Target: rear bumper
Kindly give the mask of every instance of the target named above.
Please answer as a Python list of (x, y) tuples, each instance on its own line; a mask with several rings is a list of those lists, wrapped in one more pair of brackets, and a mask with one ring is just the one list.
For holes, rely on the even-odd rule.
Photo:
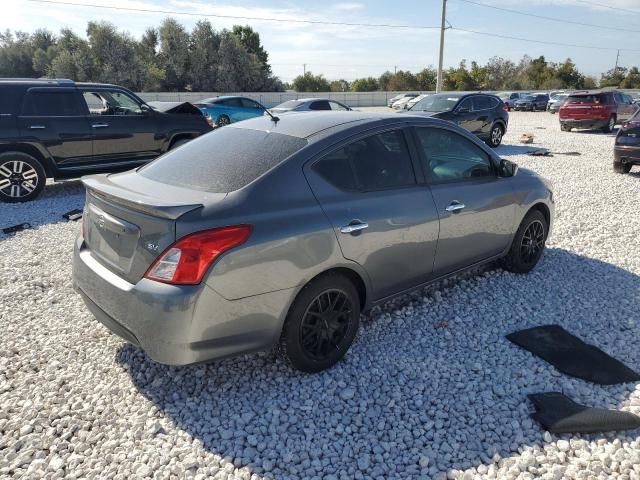
[(75, 244), (73, 267), (73, 284), (96, 319), (114, 333), (129, 342), (138, 345), (154, 360), (160, 363), (172, 365), (187, 365), (270, 348), (278, 340), (286, 313), (295, 293), (294, 288), (235, 300), (227, 300), (204, 283), (194, 286), (175, 286), (143, 279), (136, 284), (130, 284), (101, 265), (84, 246), (84, 241), (80, 237)]
[(614, 161), (623, 163), (628, 164), (640, 165), (640, 146), (614, 146)]
[(593, 129), (605, 127), (608, 123), (608, 119), (566, 119), (560, 118), (560, 122), (565, 125), (574, 128), (578, 128)]

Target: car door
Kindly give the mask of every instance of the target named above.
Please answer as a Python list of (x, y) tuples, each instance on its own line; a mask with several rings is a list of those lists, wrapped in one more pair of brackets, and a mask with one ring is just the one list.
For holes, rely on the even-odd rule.
[(334, 230), (344, 257), (361, 265), (368, 274), (373, 290), (373, 299), (377, 300), (427, 281), (432, 270), (438, 236), (438, 217), (431, 193), (421, 182), (422, 175), (415, 157), (409, 154), (409, 147), (403, 130), (395, 129), (353, 138), (304, 166), (305, 174), (312, 189)]
[(23, 101), (21, 112), (16, 121), (23, 137), (32, 139), (46, 148), (58, 169), (72, 168), (92, 161), (92, 133), (80, 93), (74, 88), (37, 87), (28, 90)]
[(471, 132), (473, 132), (478, 129), (478, 123), (476, 119), (476, 113), (473, 112), (473, 101), (472, 97), (466, 97), (453, 109), (452, 115), (450, 117), (452, 121), (461, 127)]
[(476, 143), (449, 129), (436, 127), (416, 127), (415, 131), (419, 150), (426, 168), (427, 178), (440, 219), (440, 231), (433, 273), (438, 276), (453, 272), (502, 253), (509, 245), (513, 234), (515, 215), (515, 205), (509, 179), (499, 177), (488, 153)]
[(90, 114), (89, 118), (93, 136), (93, 147), (94, 161), (101, 164), (110, 163), (138, 163), (152, 159), (160, 154), (166, 138), (157, 134), (157, 124), (155, 118), (155, 114), (152, 110), (143, 108), (142, 104), (123, 90), (107, 88), (94, 87), (80, 89)]
[(473, 121), (472, 127), (475, 130), (469, 130), (476, 135), (485, 134), (489, 135), (493, 119), (492, 114), (492, 110), (496, 105), (493, 103), (491, 98), (485, 95), (479, 95), (472, 97), (473, 105), (473, 112), (475, 117)]

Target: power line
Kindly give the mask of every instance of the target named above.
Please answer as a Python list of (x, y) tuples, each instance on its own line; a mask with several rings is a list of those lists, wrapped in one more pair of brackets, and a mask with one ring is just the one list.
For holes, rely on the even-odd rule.
[(529, 13), (511, 9), (477, 2), (470, 0), (457, 0), (457, 1), (487, 8), (525, 16), (566, 24), (570, 24), (616, 31), (636, 33), (640, 33), (640, 30), (636, 30), (589, 23), (570, 20)]
[(420, 29), (437, 29), (437, 26), (412, 25), (388, 24), (380, 24), (358, 23), (291, 19), (273, 18), (242, 16), (200, 13), (166, 10), (111, 6), (71, 2), (59, 0), (25, 0), (29, 2), (62, 5), (88, 7), (102, 9), (125, 11), (144, 13), (153, 13), (199, 17), (204, 17), (261, 21), (291, 23), (348, 26), (353, 26), (379, 28)]
[[(591, 45), (586, 45), (565, 43), (532, 39), (520, 37), (498, 34), (491, 33), (456, 27), (452, 27), (450, 29), (465, 32), (480, 35), (512, 40), (516, 40), (534, 43), (559, 46), (565, 46), (570, 47), (590, 49), (612, 51), (617, 51), (618, 47), (603, 47)], [(640, 52), (640, 49), (625, 49), (620, 49), (621, 51), (636, 52)]]
[(600, 3), (590, 1), (586, 0), (574, 0), (577, 2), (598, 7), (605, 8), (622, 12), (630, 13), (635, 14), (640, 14), (640, 10), (636, 10), (628, 9), (621, 7), (617, 7)]

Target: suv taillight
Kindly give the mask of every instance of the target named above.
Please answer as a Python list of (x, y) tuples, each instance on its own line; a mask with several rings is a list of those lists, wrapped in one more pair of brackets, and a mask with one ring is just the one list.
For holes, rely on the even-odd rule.
[(154, 262), (145, 274), (145, 278), (169, 284), (192, 285), (200, 283), (207, 269), (221, 254), (245, 242), (250, 235), (252, 229), (251, 225), (238, 225), (197, 232), (181, 238), (163, 252)]
[(509, 106), (507, 104), (503, 103), (502, 106), (502, 110), (505, 112), (509, 112)]

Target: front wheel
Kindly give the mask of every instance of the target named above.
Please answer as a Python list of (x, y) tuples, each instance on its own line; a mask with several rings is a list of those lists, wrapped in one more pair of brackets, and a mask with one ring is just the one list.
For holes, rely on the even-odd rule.
[(0, 155), (0, 202), (12, 203), (25, 202), (35, 199), (42, 191), (46, 183), (46, 174), (44, 169), (40, 162), (30, 155), (20, 152), (5, 152)]
[(359, 327), (360, 305), (359, 296), (352, 282), (344, 276), (332, 273), (317, 278), (304, 287), (294, 302), (288, 313), (280, 340), (280, 348), (285, 358), (295, 369), (310, 373), (322, 371), (336, 364), (344, 355), (352, 343)]
[(526, 215), (517, 231), (508, 254), (503, 261), (503, 267), (507, 270), (516, 273), (527, 273), (533, 269), (540, 259), (543, 253), (548, 232), (548, 225), (545, 216), (538, 210), (532, 210)]
[(607, 124), (602, 129), (604, 133), (610, 133), (614, 130), (616, 122), (616, 118), (615, 115), (611, 115), (608, 120)]
[(223, 115), (219, 116), (216, 123), (217, 123), (218, 127), (222, 127), (230, 124), (231, 123), (230, 118), (226, 115)]
[(620, 161), (614, 161), (613, 164), (613, 168), (614, 172), (623, 174), (627, 174), (631, 171), (632, 165), (633, 164), (627, 163), (623, 163)]
[(502, 126), (496, 123), (491, 129), (489, 138), (486, 143), (491, 147), (494, 148), (498, 147), (501, 143), (504, 135), (504, 131)]
[(561, 130), (565, 132), (570, 132), (572, 128), (564, 123), (561, 123), (560, 126), (561, 126)]

